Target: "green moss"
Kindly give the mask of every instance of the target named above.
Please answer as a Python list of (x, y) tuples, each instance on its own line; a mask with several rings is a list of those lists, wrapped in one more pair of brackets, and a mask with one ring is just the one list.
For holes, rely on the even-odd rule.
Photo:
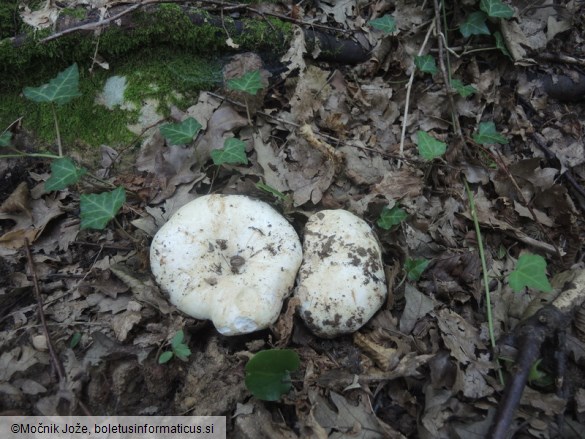
[(85, 19), (87, 15), (87, 9), (82, 7), (77, 7), (75, 8), (65, 8), (61, 9), (60, 14), (60, 15), (73, 17), (79, 20)]
[[(111, 58), (147, 47), (162, 46), (191, 50), (194, 54), (218, 54), (233, 51), (225, 43), (227, 36), (221, 25), (209, 23), (220, 20), (194, 8), (190, 12), (209, 17), (209, 22), (194, 24), (177, 4), (161, 4), (153, 13), (138, 9), (133, 15), (134, 28), (130, 31), (123, 31), (115, 26), (108, 27), (99, 38), (99, 53), (111, 62)], [(26, 74), (36, 75), (36, 67), (48, 64), (61, 66), (76, 60), (88, 59), (93, 55), (97, 42), (88, 37), (75, 34), (68, 35), (43, 44), (36, 43), (51, 33), (50, 28), (36, 32), (26, 26), (29, 37), (25, 44), (15, 49), (9, 40), (0, 41), (0, 74), (9, 81), (14, 81)], [(291, 25), (272, 18), (267, 20), (257, 18), (249, 19), (242, 19), (243, 29), (236, 29), (233, 18), (225, 17), (224, 23), (230, 35), (240, 46), (240, 50), (252, 50), (269, 51), (276, 54), (286, 50), (286, 42), (292, 31)]]
[(22, 21), (18, 12), (18, 0), (5, 0), (0, 3), (0, 39), (14, 36), (18, 34), (22, 25)]
[[(73, 34), (42, 44), (36, 42), (51, 33), (50, 29), (34, 32), (29, 28), (30, 39), (16, 50), (8, 40), (0, 41), (0, 101), (0, 131), (22, 115), (24, 127), (32, 131), (47, 144), (54, 144), (55, 135), (52, 114), (48, 105), (39, 105), (26, 100), (21, 94), (23, 86), (37, 86), (47, 81), (76, 60), (80, 65), (80, 85), (83, 96), (58, 109), (58, 113), (64, 145), (84, 144), (95, 147), (105, 143), (114, 146), (135, 137), (126, 128), (127, 124), (136, 122), (139, 110), (132, 113), (117, 109), (112, 111), (95, 103), (95, 97), (102, 89), (108, 77), (114, 75), (126, 76), (128, 87), (124, 97), (139, 109), (145, 99), (154, 98), (159, 102), (158, 113), (167, 116), (171, 103), (185, 109), (194, 103), (199, 91), (203, 89), (214, 89), (221, 81), (221, 63), (218, 58), (230, 50), (225, 43), (227, 36), (222, 27), (204, 23), (195, 25), (177, 4), (162, 4), (153, 12), (139, 11), (133, 16), (134, 30), (123, 32), (115, 26), (110, 27), (99, 37), (99, 53), (110, 63), (110, 71), (95, 68), (92, 76), (88, 74), (89, 61), (95, 52), (97, 41)], [(240, 46), (240, 50), (264, 51), (276, 55), (286, 49), (286, 40), (293, 30), (290, 25), (277, 20), (243, 19), (243, 29), (237, 29), (233, 20), (226, 17), (224, 22), (229, 34)], [(209, 60), (210, 53), (218, 57)], [(209, 17), (210, 22), (218, 17)], [(200, 10), (192, 10), (202, 15)]]
[[(87, 66), (80, 66), (80, 89), (82, 96), (57, 109), (64, 147), (81, 143), (97, 147), (103, 143), (113, 146), (130, 141), (136, 135), (127, 130), (127, 125), (136, 123), (142, 103), (151, 97), (159, 102), (157, 111), (164, 116), (169, 116), (171, 104), (185, 109), (194, 103), (200, 90), (205, 89), (213, 89), (221, 80), (221, 66), (218, 60), (200, 59), (185, 51), (174, 51), (159, 47), (135, 53), (112, 63), (109, 71), (95, 70), (93, 75), (87, 74)], [(55, 132), (50, 104), (39, 104), (26, 100), (19, 91), (4, 91), (0, 96), (3, 104), (0, 108), (0, 131), (20, 116), (24, 116), (23, 123), (24, 128), (35, 133), (38, 138), (47, 145), (54, 144)], [(126, 76), (128, 86), (125, 92), (125, 99), (135, 105), (136, 111), (131, 112), (118, 109), (110, 110), (103, 106), (95, 103), (96, 96), (102, 91), (107, 78), (113, 75)], [(37, 86), (46, 82), (65, 67), (61, 66), (58, 70), (26, 85)]]
[[(97, 147), (103, 144), (115, 145), (132, 140), (133, 134), (126, 129), (126, 124), (133, 120), (136, 116), (120, 110), (111, 111), (100, 105), (95, 104), (95, 97), (99, 87), (87, 78), (83, 78), (80, 82), (80, 90), (83, 95), (64, 105), (56, 107), (63, 144), (66, 151), (68, 146), (83, 143)], [(50, 104), (38, 104), (26, 99), (18, 92), (12, 93), (3, 93), (1, 97), (3, 104), (0, 108), (0, 130), (4, 128), (19, 117), (23, 117), (23, 128), (28, 131), (33, 132), (43, 146), (54, 145), (56, 136), (53, 117)]]
[(126, 76), (128, 87), (125, 92), (125, 99), (140, 108), (143, 101), (149, 98), (155, 98), (159, 103), (158, 112), (165, 116), (169, 115), (169, 105), (175, 105), (181, 108), (185, 108), (193, 104), (201, 90), (207, 90), (215, 88), (221, 81), (221, 66), (218, 60), (203, 58), (196, 56), (191, 52), (183, 50), (170, 50), (166, 46), (156, 48), (150, 48), (127, 57), (122, 61), (116, 62), (113, 72), (118, 75)]
[(269, 49), (274, 53), (283, 53), (286, 49), (287, 42), (292, 34), (292, 27), (290, 23), (286, 23), (273, 18), (268, 18), (265, 20), (243, 20), (244, 30), (241, 34), (234, 37), (234, 41), (241, 46), (253, 51), (263, 51)]

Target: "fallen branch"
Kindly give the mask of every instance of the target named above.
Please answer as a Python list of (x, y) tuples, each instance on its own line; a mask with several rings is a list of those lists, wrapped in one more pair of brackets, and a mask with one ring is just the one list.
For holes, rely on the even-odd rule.
[[(564, 352), (564, 348), (558, 345), (558, 341), (563, 339), (561, 335), (570, 322), (567, 316), (550, 304), (541, 309), (535, 314), (517, 326), (512, 337), (512, 344), (517, 347), (518, 353), (512, 368), (513, 373), (506, 385), (504, 392), (488, 437), (492, 439), (506, 439), (525, 386), (532, 366), (539, 357), (552, 354), (541, 352), (545, 343), (556, 346), (556, 351)], [(566, 380), (562, 377), (557, 376), (557, 382), (562, 383)], [(563, 394), (562, 389), (557, 389), (557, 394)], [(557, 370), (564, 370), (560, 366)]]
[[(24, 45), (55, 43), (65, 37), (87, 35), (93, 38), (95, 30), (112, 28), (122, 32), (132, 32), (154, 29), (151, 38), (153, 42), (175, 43), (185, 46), (200, 44), (206, 44), (203, 38), (198, 38), (193, 41), (172, 39), (178, 32), (170, 32), (169, 26), (185, 26), (184, 21), (180, 20), (153, 21), (151, 27), (149, 22), (139, 18), (161, 12), (160, 3), (173, 3), (177, 5), (177, 11), (188, 19), (193, 29), (184, 29), (186, 33), (192, 30), (197, 31), (206, 26), (217, 28), (217, 32), (211, 32), (225, 51), (232, 51), (224, 42), (223, 21), (221, 17), (200, 9), (193, 9), (189, 2), (168, 0), (144, 0), (130, 5), (116, 5), (109, 8), (110, 17), (103, 19), (99, 16), (74, 22), (58, 20), (56, 26), (56, 32), (36, 42), (28, 33), (0, 41), (9, 49), (10, 45), (16, 50)], [(365, 61), (369, 55), (371, 47), (365, 47), (352, 39), (346, 38), (338, 38), (339, 33), (344, 32), (327, 26), (305, 22), (277, 14), (256, 10), (248, 5), (208, 1), (206, 3), (217, 5), (226, 5), (221, 10), (229, 11), (237, 7), (252, 13), (254, 17), (246, 17), (236, 20), (231, 19), (230, 36), (235, 37), (250, 34), (246, 22), (263, 20), (268, 24), (262, 40), (252, 47), (241, 47), (250, 50), (274, 50), (275, 45), (286, 42), (288, 36), (269, 22), (265, 16), (273, 17), (273, 20), (292, 22), (304, 28), (308, 54), (319, 46), (320, 52), (318, 59), (348, 64), (354, 64)], [(11, 62), (18, 58), (18, 54), (7, 50), (0, 59), (0, 64), (5, 69), (9, 69)], [(42, 45), (26, 51), (26, 56), (43, 57)], [(194, 47), (202, 52), (216, 49), (208, 47)], [(133, 50), (137, 47), (124, 47), (124, 51)], [(112, 51), (114, 55), (120, 52), (115, 47)], [(108, 53), (108, 48), (102, 48), (102, 52)], [(49, 52), (55, 54), (54, 46)]]
[(46, 340), (51, 360), (51, 361), (61, 384), (67, 381), (63, 365), (55, 351), (44, 314), (43, 306), (43, 302), (34, 263), (30, 249), (29, 241), (26, 237), (24, 245), (30, 272), (32, 278), (35, 295), (37, 302), (39, 318), (41, 323)]

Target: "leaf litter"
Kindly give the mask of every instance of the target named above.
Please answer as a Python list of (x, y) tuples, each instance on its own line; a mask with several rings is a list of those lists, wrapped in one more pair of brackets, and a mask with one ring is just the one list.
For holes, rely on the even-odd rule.
[[(459, 174), (472, 183), (486, 259), (496, 338), (511, 337), (520, 323), (560, 293), (559, 308), (582, 316), (582, 261), (584, 197), (568, 178), (585, 182), (582, 106), (561, 103), (548, 97), (529, 66), (535, 50), (563, 47), (562, 32), (582, 50), (582, 27), (568, 27), (566, 17), (555, 13), (554, 23), (537, 11), (505, 25), (503, 36), (517, 67), (490, 52), (453, 60), (453, 73), (476, 92), (453, 99), (466, 136), (477, 144), (464, 149), (450, 133), (449, 98), (438, 73), (432, 76), (415, 70), (415, 61), (434, 10), (405, 2), (382, 2), (368, 6), (352, 0), (324, 1), (305, 6), (303, 18), (345, 30), (356, 30), (375, 47), (369, 60), (355, 67), (315, 62), (319, 49), (307, 54), (300, 26), (283, 61), (286, 65), (280, 88), (265, 89), (246, 111), (239, 94), (225, 87), (212, 93), (202, 92), (193, 107), (173, 110), (177, 144), (167, 142), (156, 128), (143, 139), (133, 167), (116, 167), (115, 160), (104, 160), (101, 174), (130, 193), (117, 220), (104, 231), (82, 230), (78, 217), (79, 195), (75, 187), (51, 193), (41, 190), (49, 171), (24, 160), (12, 160), (0, 168), (0, 310), (0, 411), (55, 414), (60, 410), (58, 378), (52, 374), (46, 340), (38, 325), (30, 268), (21, 252), (26, 238), (31, 245), (35, 272), (40, 281), (50, 333), (61, 359), (72, 412), (79, 413), (79, 400), (93, 413), (227, 415), (230, 434), (239, 437), (436, 437), (486, 437), (505, 389), (497, 373), (514, 371), (514, 348), (511, 356), (495, 363), (488, 332), (483, 280), (473, 220)], [(280, 207), (300, 232), (309, 213), (324, 208), (346, 208), (375, 225), (384, 210), (399, 206), (406, 216), (377, 232), (382, 245), (391, 295), (385, 307), (357, 334), (333, 340), (321, 340), (311, 335), (294, 316), (295, 303), (291, 300), (273, 330), (232, 339), (218, 336), (209, 324), (180, 316), (163, 296), (148, 273), (148, 245), (153, 234), (181, 205), (207, 192), (244, 193), (268, 200)], [(572, 392), (558, 394), (553, 387), (529, 381), (515, 415), (515, 426), (531, 437), (557, 437), (558, 429), (584, 428), (583, 406), (585, 342), (580, 318), (568, 330), (566, 346), (551, 349), (567, 349)], [(255, 352), (277, 346), (296, 350), (302, 367), (292, 374), (293, 390), (273, 406), (254, 401), (244, 384), (246, 362)], [(175, 359), (161, 366), (155, 354), (181, 329), (193, 355), (186, 364)], [(242, 164), (213, 164), (212, 157), (223, 152), (226, 139), (236, 137), (243, 142), (235, 152)], [(414, 280), (402, 270), (406, 260), (431, 261)], [(26, 17), (39, 28), (54, 19), (47, 8)], [(404, 140), (402, 136), (407, 81), (414, 74)], [(256, 54), (238, 58), (226, 71), (241, 69), (248, 62), (259, 64)], [(554, 358), (543, 349), (544, 370), (552, 377), (556, 372)], [(257, 86), (268, 84), (268, 74), (245, 77)], [(362, 12), (375, 21), (391, 11), (394, 20), (384, 19), (368, 28)], [(258, 182), (285, 196), (286, 202), (258, 188)], [(527, 254), (538, 258), (534, 274), (525, 263)], [(77, 347), (67, 344), (76, 332), (82, 334)], [(553, 294), (538, 291), (550, 278)], [(110, 144), (110, 158), (122, 152)], [(562, 413), (567, 420), (565, 425), (554, 424)]]

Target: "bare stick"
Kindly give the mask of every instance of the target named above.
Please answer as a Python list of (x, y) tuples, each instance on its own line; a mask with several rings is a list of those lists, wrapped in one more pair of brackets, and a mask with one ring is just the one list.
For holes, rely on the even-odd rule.
[[(408, 115), (410, 96), (412, 87), (414, 80), (414, 76), (416, 72), (416, 67), (413, 67), (407, 86), (407, 90), (403, 120), (401, 136), (400, 143), (400, 147), (399, 154), (402, 158), (404, 154), (404, 144), (405, 140), (406, 128), (408, 121)], [(418, 52), (418, 56), (422, 55), (427, 44), (430, 36), (432, 32), (435, 28), (435, 20), (430, 25), (422, 45)]]
[(103, 20), (96, 22), (88, 23), (74, 27), (66, 29), (62, 31), (49, 36), (39, 41), (41, 43), (45, 43), (52, 40), (68, 34), (82, 30), (91, 30), (96, 29), (118, 19), (124, 15), (135, 10), (145, 4), (151, 2), (146, 2), (142, 1), (131, 6), (123, 11), (113, 16)]
[(447, 71), (444, 58), (444, 36), (441, 27), (441, 9), (438, 0), (434, 0), (435, 16), (435, 20), (437, 31), (438, 59), (439, 66), (442, 74), (451, 111), (453, 127), (455, 133), (464, 143), (464, 138), (462, 133), (453, 98), (450, 76), (450, 72)]
[(24, 244), (28, 263), (30, 268), (30, 271), (33, 282), (34, 290), (38, 306), (38, 311), (43, 329), (52, 363), (57, 373), (60, 383), (66, 382), (66, 377), (63, 365), (57, 355), (52, 342), (46, 321), (43, 308), (43, 303), (39, 285), (28, 239), (26, 237)]

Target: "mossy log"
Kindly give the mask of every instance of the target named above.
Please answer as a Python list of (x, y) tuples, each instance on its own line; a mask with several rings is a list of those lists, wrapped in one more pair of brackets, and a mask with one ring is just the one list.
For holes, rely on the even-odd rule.
[[(231, 38), (240, 51), (253, 51), (271, 56), (275, 60), (287, 50), (292, 33), (292, 24), (273, 17), (258, 16), (235, 18), (225, 15), (221, 17), (188, 5), (168, 4), (151, 4), (147, 5), (116, 6), (109, 9), (109, 17), (120, 15), (118, 19), (101, 24), (97, 10), (91, 10), (85, 18), (79, 18), (69, 15), (60, 16), (54, 29), (26, 33), (0, 41), (0, 72), (7, 83), (18, 83), (24, 77), (39, 75), (47, 75), (51, 65), (57, 64), (61, 66), (76, 61), (93, 58), (98, 45), (98, 53), (107, 59), (154, 46), (166, 45), (172, 48), (189, 49), (195, 55), (223, 54), (236, 50), (227, 46), (226, 39)], [(311, 29), (305, 31), (307, 47), (310, 54), (317, 43), (320, 49), (319, 59), (348, 64), (362, 62), (367, 58), (368, 50), (353, 40), (337, 38), (333, 35)]]

